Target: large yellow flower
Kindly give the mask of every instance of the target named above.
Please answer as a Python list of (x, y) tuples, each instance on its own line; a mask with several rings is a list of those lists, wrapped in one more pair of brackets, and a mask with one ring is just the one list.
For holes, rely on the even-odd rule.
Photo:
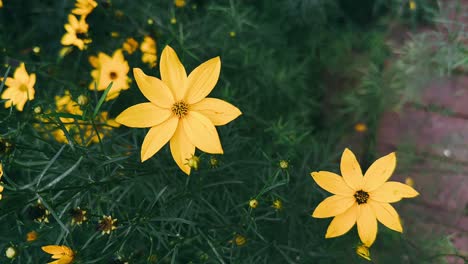
[(51, 258), (56, 260), (48, 263), (49, 264), (69, 264), (73, 262), (74, 258), (74, 253), (69, 247), (62, 245), (63, 246), (53, 245), (47, 245), (49, 246), (45, 246), (41, 247), (43, 251), (49, 254), (52, 254)]
[(79, 21), (75, 16), (69, 13), (68, 18), (68, 24), (64, 25), (66, 32), (63, 36), (61, 40), (61, 44), (66, 46), (73, 45), (77, 47), (81, 50), (85, 49), (87, 44), (91, 43), (91, 40), (87, 36), (89, 26), (86, 22), (84, 16), (81, 17)]
[(224, 125), (238, 117), (241, 113), (236, 107), (222, 100), (213, 98), (204, 98), (211, 92), (218, 80), (221, 66), (221, 62), (219, 57), (212, 58), (196, 68), (187, 76), (185, 69), (174, 50), (167, 45), (161, 54), (160, 69), (162, 81), (154, 77), (145, 75), (141, 69), (135, 68), (133, 72), (139, 88), (143, 94), (150, 102), (135, 105), (125, 110), (116, 118), (117, 122), (130, 127), (144, 128), (151, 127), (143, 142), (141, 152), (142, 162), (148, 159), (156, 153), (169, 141), (172, 155), (177, 164), (186, 174), (190, 174), (190, 167), (186, 162), (194, 155), (195, 147), (207, 153), (222, 154), (223, 150), (215, 126)]
[(93, 0), (77, 0), (75, 4), (75, 8), (72, 11), (72, 13), (78, 15), (85, 16), (89, 15), (92, 11), (97, 5), (97, 2)]
[(34, 85), (36, 81), (36, 75), (33, 73), (29, 75), (26, 70), (24, 63), (21, 63), (19, 67), (14, 71), (13, 78), (9, 77), (6, 79), (5, 84), (8, 88), (1, 94), (1, 99), (8, 99), (5, 103), (5, 108), (8, 108), (12, 106), (16, 107), (18, 111), (23, 111), (24, 106), (28, 100), (33, 100), (35, 95)]
[(391, 153), (379, 159), (372, 164), (363, 176), (360, 166), (354, 155), (349, 149), (345, 149), (341, 159), (341, 173), (343, 177), (328, 171), (311, 172), (311, 175), (318, 185), (334, 195), (327, 198), (319, 204), (311, 216), (318, 218), (323, 218), (334, 217), (329, 226), (326, 234), (326, 238), (330, 238), (340, 236), (346, 233), (357, 223), (358, 233), (361, 240), (366, 247), (370, 247), (376, 239), (377, 231), (377, 220), (389, 228), (402, 233), (402, 228), (398, 213), (389, 203), (397, 202), (403, 198), (409, 198), (417, 196), (418, 192), (411, 187), (402, 183), (392, 181), (386, 182), (391, 176), (396, 166), (396, 157), (395, 153)]
[(112, 57), (111, 57), (104, 53), (100, 52), (97, 58), (93, 56), (90, 58), (90, 62), (96, 69), (91, 72), (91, 76), (92, 76), (94, 80), (89, 86), (89, 90), (95, 90), (95, 81), (97, 84), (97, 90), (102, 91), (106, 89), (111, 82), (113, 82), (112, 86), (106, 97), (106, 101), (111, 100), (116, 98), (122, 90), (126, 90), (130, 87), (129, 84), (130, 80), (127, 75), (129, 71), (129, 66), (123, 55), (122, 50), (118, 48), (114, 53)]

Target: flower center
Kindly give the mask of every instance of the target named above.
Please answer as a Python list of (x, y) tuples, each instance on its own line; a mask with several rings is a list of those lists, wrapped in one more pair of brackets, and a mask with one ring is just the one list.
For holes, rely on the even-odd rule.
[(113, 71), (111, 73), (110, 71), (110, 76), (111, 80), (115, 80), (117, 77), (117, 73)]
[(19, 90), (22, 92), (27, 92), (28, 90), (28, 86), (24, 84), (23, 84), (19, 86)]
[(360, 190), (358, 191), (354, 194), (354, 198), (355, 197), (357, 203), (360, 204), (366, 203), (369, 197), (369, 195), (368, 193), (361, 190)]
[(76, 32), (76, 37), (79, 39), (83, 40), (86, 39), (87, 35), (86, 33), (79, 31)]
[(179, 101), (179, 102), (174, 103), (171, 109), (173, 113), (179, 117), (180, 118), (184, 117), (188, 112), (188, 104), (183, 101)]

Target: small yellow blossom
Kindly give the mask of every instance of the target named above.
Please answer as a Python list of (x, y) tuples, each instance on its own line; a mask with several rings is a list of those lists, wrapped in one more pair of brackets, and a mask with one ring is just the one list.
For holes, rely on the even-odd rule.
[(147, 24), (150, 25), (154, 24), (154, 20), (150, 18), (147, 19)]
[(10, 246), (10, 247), (7, 248), (5, 252), (6, 257), (10, 259), (14, 259), (17, 255), (17, 251), (15, 247)]
[(28, 74), (25, 67), (24, 63), (21, 63), (19, 67), (14, 71), (13, 78), (9, 77), (6, 78), (5, 83), (6, 88), (1, 95), (1, 99), (6, 99), (5, 108), (15, 106), (18, 111), (23, 111), (25, 105), (28, 100), (30, 101), (34, 99), (35, 95), (35, 91), (34, 87), (36, 80), (36, 76), (34, 73)]
[(411, 187), (414, 187), (414, 183), (415, 184), (413, 179), (411, 177), (407, 177), (405, 180), (405, 184)]
[(68, 24), (64, 25), (66, 32), (63, 36), (61, 40), (61, 45), (68, 46), (72, 45), (78, 47), (78, 49), (83, 50), (85, 49), (87, 44), (91, 43), (91, 40), (87, 36), (89, 26), (86, 22), (83, 16), (78, 20), (76, 16), (69, 14), (68, 19)]
[(38, 235), (39, 234), (35, 231), (30, 231), (32, 232), (28, 232), (26, 236), (26, 240), (29, 242), (35, 241), (37, 239)]
[(42, 113), (42, 109), (41, 106), (36, 106), (33, 110), (35, 114), (41, 114)]
[(413, 11), (416, 10), (417, 6), (415, 1), (414, 0), (410, 0), (409, 3), (409, 9)]
[(249, 202), (249, 206), (254, 209), (257, 208), (258, 204), (258, 200), (256, 199), (251, 199)]
[(80, 207), (78, 207), (73, 209), (72, 209), (70, 213), (72, 218), (71, 223), (73, 225), (80, 225), (84, 222), (87, 221), (87, 215), (86, 217), (87, 211), (85, 210), (80, 209)]
[(4, 1), (0, 0), (0, 8), (4, 7), (3, 6), (3, 2)]
[(236, 38), (236, 32), (234, 31), (230, 31), (229, 33), (230, 37), (234, 38), (235, 36)]
[(219, 163), (219, 161), (215, 156), (211, 156), (210, 159), (210, 164), (212, 168), (214, 168), (218, 167)]
[(117, 219), (112, 219), (112, 217), (103, 215), (103, 218), (99, 221), (98, 228), (102, 233), (104, 236), (104, 234), (108, 234), (108, 235), (114, 230), (117, 228), (116, 225)]
[(75, 255), (73, 251), (69, 247), (62, 245), (61, 246), (57, 245), (47, 245), (49, 246), (45, 246), (41, 247), (42, 250), (47, 253), (53, 255), (50, 257), (56, 261), (49, 262), (48, 264), (69, 264), (73, 262)]
[(356, 254), (365, 259), (369, 261), (371, 261), (369, 249), (367, 246), (363, 245), (359, 245), (356, 249)]
[(289, 165), (289, 162), (286, 160), (280, 160), (279, 163), (279, 167), (282, 169), (288, 169)]
[(396, 157), (395, 153), (391, 153), (379, 159), (372, 164), (363, 176), (360, 166), (355, 156), (350, 150), (346, 148), (343, 153), (341, 160), (341, 172), (342, 176), (326, 171), (312, 172), (311, 175), (317, 184), (321, 187), (334, 195), (327, 198), (319, 204), (311, 215), (316, 218), (323, 218), (334, 217), (329, 226), (325, 237), (330, 238), (340, 236), (346, 233), (357, 223), (358, 234), (362, 242), (366, 247), (370, 247), (374, 243), (377, 233), (377, 221), (391, 229), (399, 232), (403, 231), (397, 211), (389, 204), (399, 201), (403, 198), (411, 198), (420, 194), (411, 187), (398, 182), (391, 181), (387, 182), (393, 173), (396, 166)]
[(191, 158), (187, 159), (187, 163), (186, 164), (191, 168), (195, 170), (198, 170), (200, 162), (200, 158), (194, 155), (193, 154)]
[(50, 213), (46, 208), (41, 202), (42, 201), (38, 200), (36, 205), (29, 208), (29, 213), (32, 219), (40, 223), (49, 223), (49, 219), (48, 218), (50, 214)]
[[(4, 172), (3, 171), (3, 165), (4, 164), (0, 163), (0, 180), (1, 180), (2, 177)], [(0, 181), (0, 199), (1, 201), (2, 197), (2, 193), (4, 189), (3, 184), (2, 186)]]
[(119, 34), (121, 33), (115, 31), (111, 32), (111, 37), (116, 38), (117, 38), (121, 35)]
[(34, 46), (32, 50), (35, 54), (39, 54), (41, 50), (42, 49), (38, 46)]
[(142, 55), (142, 62), (145, 63), (150, 64), (148, 65), (152, 68), (156, 66), (157, 58), (157, 46), (156, 42), (153, 38), (149, 36), (145, 36), (143, 41), (141, 44), (140, 49), (143, 54)]
[(215, 126), (225, 125), (239, 116), (241, 112), (234, 106), (222, 100), (213, 98), (206, 98), (216, 85), (220, 74), (221, 64), (219, 57), (211, 59), (196, 68), (187, 76), (185, 69), (174, 50), (167, 45), (161, 54), (160, 70), (162, 80), (145, 74), (141, 69), (135, 68), (133, 72), (138, 86), (142, 93), (150, 102), (135, 105), (123, 111), (115, 120), (119, 123), (131, 127), (142, 128), (151, 127), (143, 142), (141, 150), (141, 158), (142, 162), (152, 157), (169, 141), (171, 153), (179, 168), (187, 174), (190, 174), (191, 167), (186, 164), (186, 160), (193, 156), (196, 147), (205, 152), (212, 154), (223, 154), (223, 149)]
[(186, 0), (174, 0), (174, 2), (175, 6), (180, 8), (185, 6), (186, 4)]
[(282, 210), (283, 206), (283, 204), (281, 200), (277, 199), (276, 198), (273, 202), (272, 207), (277, 210)]
[(172, 24), (176, 24), (177, 22), (176, 18), (174, 17), (173, 16), (170, 20), (171, 25)]
[(80, 15), (85, 17), (90, 14), (93, 10), (93, 9), (97, 7), (97, 2), (93, 0), (76, 0), (75, 7), (72, 11), (72, 13), (76, 15)]
[[(122, 49), (125, 51), (129, 54), (133, 54), (137, 49), (139, 45), (139, 43), (133, 38), (127, 38), (125, 42), (123, 44)], [(156, 49), (154, 49), (154, 53), (156, 53)]]
[(83, 106), (87, 104), (88, 102), (88, 98), (84, 95), (79, 95), (77, 99), (77, 102), (79, 106)]
[(234, 240), (234, 241), (237, 246), (241, 246), (245, 245), (247, 241), (246, 237), (243, 236), (239, 234), (236, 234)]
[(130, 80), (128, 77), (129, 66), (123, 55), (122, 50), (118, 48), (114, 53), (112, 57), (111, 57), (104, 53), (100, 52), (97, 57), (97, 59), (93, 56), (89, 58), (91, 65), (97, 69), (92, 70), (91, 75), (93, 79), (89, 86), (89, 90), (94, 90), (97, 88), (98, 91), (104, 91), (112, 81), (112, 86), (106, 97), (106, 101), (114, 99), (119, 95), (122, 90), (127, 90), (130, 86)]
[(354, 127), (354, 129), (356, 132), (363, 133), (367, 131), (367, 127), (366, 124), (362, 123), (357, 123)]

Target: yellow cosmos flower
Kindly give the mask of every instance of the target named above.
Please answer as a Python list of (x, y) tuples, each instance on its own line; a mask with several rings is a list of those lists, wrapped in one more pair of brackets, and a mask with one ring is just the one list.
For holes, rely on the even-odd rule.
[(56, 260), (48, 263), (49, 264), (69, 264), (73, 262), (74, 258), (74, 253), (69, 247), (62, 245), (63, 246), (53, 245), (47, 245), (49, 246), (45, 246), (41, 247), (42, 250), (47, 253), (52, 255), (51, 258)]
[(38, 235), (39, 234), (35, 231), (30, 231), (32, 232), (28, 232), (26, 236), (26, 240), (29, 242), (35, 241), (37, 239)]
[(342, 177), (331, 172), (324, 171), (312, 172), (311, 175), (317, 184), (321, 187), (334, 195), (327, 198), (319, 204), (311, 216), (318, 218), (323, 218), (334, 217), (329, 226), (325, 237), (330, 238), (340, 236), (346, 233), (357, 223), (358, 233), (362, 242), (366, 247), (370, 247), (376, 239), (377, 231), (377, 220), (394, 231), (403, 232), (398, 213), (389, 203), (400, 201), (403, 198), (409, 198), (417, 196), (418, 192), (411, 187), (402, 183), (392, 181), (386, 182), (391, 176), (396, 166), (396, 154), (392, 153), (379, 159), (372, 164), (363, 176), (360, 166), (354, 155), (349, 149), (345, 149), (341, 159), (341, 171)]
[(0, 0), (0, 8), (4, 7), (3, 6), (3, 4), (2, 0)]
[(169, 141), (172, 155), (177, 164), (186, 174), (190, 174), (191, 169), (187, 162), (194, 154), (196, 147), (205, 152), (213, 154), (222, 154), (223, 152), (218, 134), (215, 126), (225, 125), (239, 116), (242, 112), (234, 106), (222, 100), (213, 98), (204, 98), (211, 92), (218, 80), (221, 66), (221, 62), (219, 57), (212, 58), (196, 68), (187, 76), (185, 69), (174, 50), (167, 45), (161, 54), (160, 69), (162, 80), (151, 76), (145, 75), (141, 69), (135, 68), (133, 72), (138, 86), (142, 93), (150, 102), (135, 105), (125, 110), (116, 118), (117, 122), (129, 127), (144, 128), (151, 128), (143, 141), (141, 152), (142, 162), (153, 156)]
[(97, 5), (97, 4), (98, 3), (93, 0), (77, 0), (75, 4), (75, 9), (72, 10), (72, 13), (77, 15), (86, 16), (90, 14)]
[(185, 6), (186, 4), (186, 0), (174, 0), (174, 2), (175, 6), (180, 8)]
[(8, 99), (5, 103), (5, 108), (8, 108), (14, 105), (18, 111), (23, 111), (24, 106), (28, 100), (33, 100), (35, 95), (35, 91), (34, 87), (36, 80), (36, 75), (33, 73), (29, 75), (26, 70), (24, 63), (21, 63), (19, 67), (15, 71), (12, 78), (10, 77), (6, 78), (5, 84), (8, 88), (4, 90), (1, 96), (1, 99)]
[(96, 69), (91, 72), (91, 75), (94, 79), (89, 86), (90, 91), (95, 89), (95, 81), (97, 84), (97, 90), (102, 91), (106, 89), (111, 82), (113, 82), (113, 84), (105, 99), (106, 101), (111, 100), (116, 98), (122, 90), (126, 90), (130, 87), (129, 84), (130, 80), (127, 75), (129, 71), (129, 66), (123, 55), (122, 50), (118, 48), (114, 53), (112, 57), (111, 57), (104, 53), (100, 52), (97, 57), (90, 57), (90, 62)]
[(61, 40), (61, 45), (68, 46), (72, 45), (77, 47), (81, 50), (85, 49), (87, 44), (91, 43), (91, 39), (87, 38), (87, 34), (89, 26), (86, 22), (84, 16), (81, 17), (79, 21), (75, 16), (69, 13), (68, 20), (68, 24), (65, 24), (64, 29), (65, 27), (66, 32), (63, 36)]
[(156, 42), (153, 38), (149, 36), (145, 36), (143, 41), (141, 44), (140, 49), (143, 54), (142, 57), (142, 62), (145, 63), (149, 64), (150, 67), (154, 67), (156, 66), (157, 56), (157, 49)]
[(129, 54), (133, 54), (137, 49), (139, 45), (139, 43), (133, 38), (127, 38), (125, 42), (123, 44), (122, 49), (128, 53)]

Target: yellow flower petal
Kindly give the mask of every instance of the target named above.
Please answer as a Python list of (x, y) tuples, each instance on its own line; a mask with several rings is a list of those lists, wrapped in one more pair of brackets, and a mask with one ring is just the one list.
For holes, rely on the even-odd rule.
[(191, 167), (187, 165), (187, 160), (193, 156), (195, 152), (195, 147), (190, 141), (185, 133), (181, 122), (179, 122), (177, 129), (170, 141), (170, 147), (173, 158), (181, 170), (190, 176)]
[(358, 213), (358, 207), (357, 203), (355, 203), (343, 213), (335, 216), (331, 222), (327, 230), (327, 232), (325, 236), (326, 238), (330, 238), (340, 236), (346, 233), (353, 227), (356, 222)]
[(376, 202), (369, 200), (368, 203), (372, 208), (375, 214), (378, 221), (389, 228), (398, 232), (402, 232), (403, 230), (402, 226), (401, 225), (399, 216), (395, 209), (389, 204), (388, 203), (384, 203)]
[(360, 190), (362, 187), (362, 181), (363, 177), (362, 175), (362, 171), (358, 162), (355, 156), (352, 151), (346, 148), (342, 155), (340, 167), (341, 173), (345, 182), (352, 189), (356, 191)]
[(19, 80), (21, 83), (26, 84), (28, 83), (29, 79), (29, 77), (25, 67), (25, 64), (23, 63), (22, 62), (18, 68), (17, 67), (14, 73), (13, 78)]
[(357, 219), (358, 234), (363, 244), (369, 247), (373, 244), (376, 238), (377, 232), (377, 220), (375, 214), (370, 205), (366, 203), (367, 204), (362, 204), (357, 207), (359, 207), (359, 211)]
[(190, 109), (194, 111), (198, 112), (202, 114), (209, 119), (216, 126), (224, 125), (230, 122), (236, 118), (241, 115), (241, 111), (236, 107), (231, 104), (219, 99), (213, 98), (206, 98), (195, 104), (190, 105)]
[(329, 172), (325, 171), (322, 171), (318, 172), (312, 172), (311, 175), (317, 184), (322, 188), (331, 193), (346, 196), (351, 196), (355, 193), (354, 192), (344, 181), (342, 177), (334, 173)]
[(390, 181), (385, 183), (375, 190), (369, 193), (370, 199), (381, 202), (391, 203), (399, 201), (403, 198), (410, 198), (415, 197), (419, 195), (419, 193), (411, 187), (405, 184), (398, 182)]
[(208, 153), (215, 154), (222, 154), (223, 152), (218, 134), (215, 127), (208, 118), (201, 114), (194, 111), (190, 111), (185, 117), (181, 119), (184, 130), (190, 141), (194, 145), (201, 150)]
[[(36, 74), (33, 73), (29, 75), (29, 80), (27, 84), (29, 89), (28, 89), (31, 96), (31, 91), (32, 92), (34, 92), (34, 91), (33, 87), (36, 81)], [(32, 98), (34, 97), (34, 94), (32, 94), (33, 97)]]
[(379, 187), (387, 181), (391, 176), (396, 166), (396, 156), (394, 152), (380, 158), (373, 163), (366, 172), (363, 179), (363, 190), (367, 192), (371, 192)]
[(148, 159), (158, 152), (170, 139), (173, 135), (178, 125), (179, 119), (175, 117), (173, 117), (162, 123), (151, 128), (145, 137), (142, 146), (141, 153), (141, 157), (142, 163)]
[(45, 252), (49, 254), (54, 254), (52, 255), (61, 254), (64, 252), (62, 247), (61, 246), (53, 245), (49, 245), (47, 246), (42, 246), (41, 249)]
[(208, 95), (213, 89), (218, 81), (221, 67), (221, 62), (219, 57), (215, 57), (203, 63), (193, 70), (188, 77), (187, 83), (186, 84), (187, 88), (185, 97), (188, 104), (194, 104), (200, 101)]
[(170, 89), (159, 79), (155, 77), (146, 75), (142, 70), (138, 68), (133, 69), (134, 76), (140, 90), (147, 99), (157, 105), (164, 108), (169, 108), (173, 105), (174, 101), (174, 97)]
[(334, 195), (329, 197), (328, 197), (319, 204), (313, 212), (312, 216), (316, 218), (326, 218), (338, 215), (343, 213), (355, 204), (357, 202), (353, 196), (346, 196)]
[(186, 87), (187, 75), (185, 69), (174, 50), (170, 46), (166, 46), (163, 51), (161, 55), (160, 68), (161, 78), (164, 83), (170, 88), (173, 93), (175, 97), (176, 101), (182, 100), (184, 98), (186, 91)]
[(119, 114), (115, 120), (119, 123), (129, 127), (143, 128), (156, 126), (167, 120), (173, 113), (168, 109), (161, 108), (151, 103), (142, 103), (130, 107), (125, 110), (120, 114)]

